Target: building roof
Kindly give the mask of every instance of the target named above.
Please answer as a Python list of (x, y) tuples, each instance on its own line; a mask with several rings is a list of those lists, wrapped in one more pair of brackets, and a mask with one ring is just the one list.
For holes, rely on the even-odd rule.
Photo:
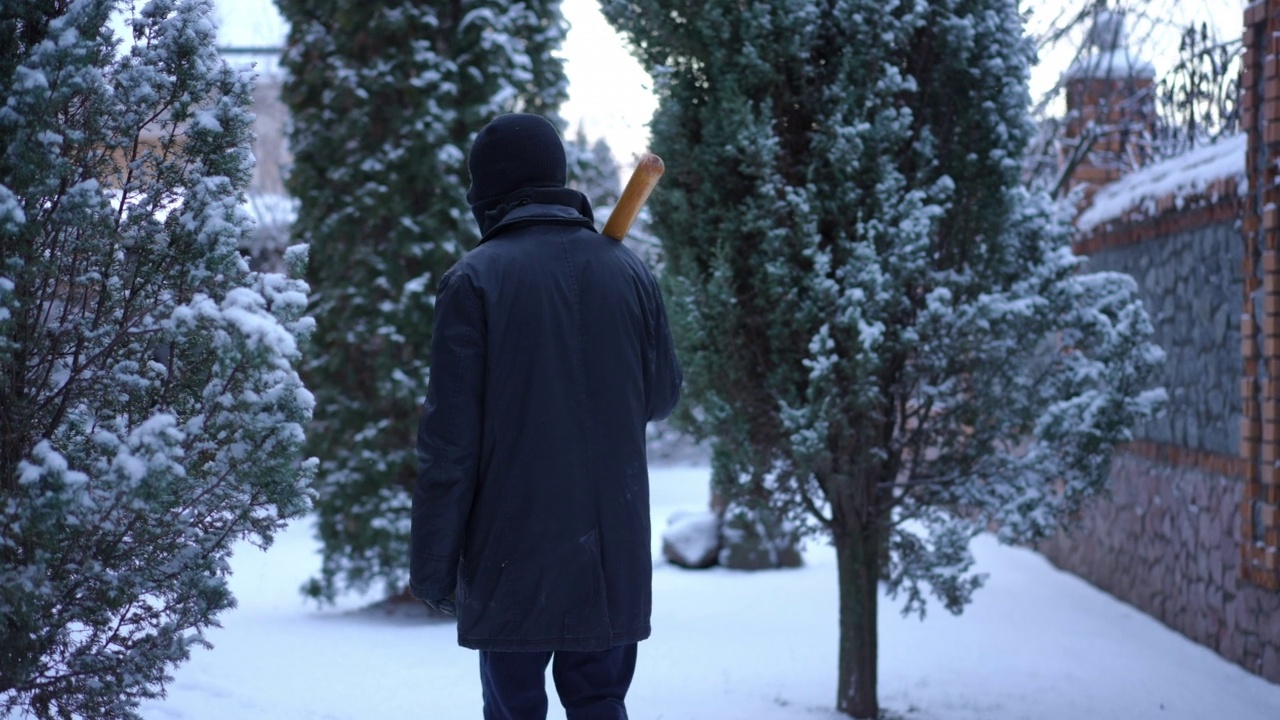
[(1067, 81), (1083, 79), (1120, 79), (1131, 78), (1154, 79), (1156, 72), (1154, 66), (1131, 52), (1129, 46), (1125, 18), (1123, 13), (1100, 8), (1095, 11), (1094, 20), (1086, 39), (1086, 51), (1067, 69), (1063, 79)]
[(1090, 53), (1079, 58), (1071, 64), (1062, 77), (1067, 81), (1085, 79), (1125, 79), (1129, 78), (1154, 79), (1157, 73), (1153, 64), (1140, 58), (1128, 49), (1121, 48)]
[(279, 13), (274, 3), (269, 0), (215, 0), (215, 10), (218, 21), (218, 46), (228, 61), (234, 65), (251, 64), (261, 73), (269, 75), (279, 73), (280, 49), (284, 46), (289, 26)]
[(288, 30), (288, 25), (279, 13), (274, 3), (269, 0), (215, 0), (215, 10), (219, 22), (218, 35), (219, 46), (252, 48), (271, 47), (281, 47), (284, 43)]

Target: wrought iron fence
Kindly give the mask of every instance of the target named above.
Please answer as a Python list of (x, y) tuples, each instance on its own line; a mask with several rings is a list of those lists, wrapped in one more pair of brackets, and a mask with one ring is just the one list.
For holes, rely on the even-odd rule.
[(1179, 62), (1159, 80), (1154, 89), (1157, 113), (1151, 153), (1157, 158), (1173, 157), (1241, 131), (1241, 71), (1244, 48), (1241, 37), (1224, 41), (1213, 36), (1205, 24), (1184, 29), (1179, 50)]

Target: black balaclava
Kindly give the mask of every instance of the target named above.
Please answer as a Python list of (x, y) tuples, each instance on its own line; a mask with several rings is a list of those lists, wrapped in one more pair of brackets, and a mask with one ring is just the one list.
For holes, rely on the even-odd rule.
[(486, 213), (498, 207), (504, 198), (519, 190), (529, 188), (564, 188), (567, 180), (567, 166), (564, 145), (556, 128), (545, 117), (523, 113), (498, 116), (480, 131), (470, 151), (469, 160), (471, 185), (466, 196), (476, 220), (484, 231)]

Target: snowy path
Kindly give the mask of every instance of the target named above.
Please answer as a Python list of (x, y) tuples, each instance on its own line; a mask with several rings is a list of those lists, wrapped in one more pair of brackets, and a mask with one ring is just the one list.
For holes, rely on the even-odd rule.
[[(980, 568), (992, 576), (973, 604), (958, 619), (938, 609), (923, 622), (901, 618), (893, 601), (881, 604), (881, 704), (911, 720), (1275, 720), (1280, 719), (1280, 687), (1256, 678), (1023, 549), (1001, 547), (985, 536), (975, 546)], [(479, 720), (480, 705), (475, 653), (456, 647), (454, 628), (347, 614), (362, 601), (354, 597), (323, 613), (304, 603), (296, 588), (319, 565), (309, 527), (301, 523), (283, 534), (267, 554), (246, 546), (233, 561), (232, 585), (240, 604), (210, 636), (217, 649), (199, 652), (176, 672), (167, 700), (145, 704), (141, 714), (149, 720)], [(826, 546), (809, 548), (804, 569), (753, 574), (715, 570), (691, 573), (660, 564), (655, 571), (654, 637), (640, 645), (639, 668), (628, 703), (633, 720), (835, 720), (836, 602), (834, 554)], [(706, 507), (707, 469), (658, 469), (653, 472), (654, 530), (660, 530), (671, 511)], [(564, 718), (553, 698), (551, 718)]]

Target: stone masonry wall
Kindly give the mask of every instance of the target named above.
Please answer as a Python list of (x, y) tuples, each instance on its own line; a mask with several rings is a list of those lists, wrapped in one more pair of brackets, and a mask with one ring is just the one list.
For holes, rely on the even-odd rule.
[[(1121, 181), (1111, 201), (1124, 197), (1126, 208), (1099, 226), (1089, 222), (1074, 250), (1089, 257), (1088, 269), (1125, 271), (1136, 279), (1153, 320), (1157, 340), (1168, 353), (1163, 379), (1171, 397), (1165, 416), (1136, 429), (1136, 439), (1113, 456), (1110, 477), (1111, 495), (1089, 502), (1068, 530), (1039, 547), (1056, 565), (1079, 575), (1255, 673), (1280, 684), (1280, 0), (1252, 0), (1245, 9), (1239, 123), (1248, 143), (1234, 170), (1218, 164), (1215, 177), (1204, 174), (1207, 157), (1141, 170)], [(1230, 152), (1213, 160), (1232, 159), (1243, 143), (1223, 139)]]
[(1226, 201), (1194, 213), (1111, 227), (1076, 248), (1088, 254), (1087, 271), (1121, 271), (1134, 277), (1150, 314), (1157, 342), (1167, 354), (1162, 380), (1171, 398), (1163, 416), (1135, 429), (1135, 442), (1116, 454), (1111, 468), (1110, 495), (1090, 503), (1067, 531), (1038, 547), (1056, 565), (1084, 578), (1251, 671), (1280, 683), (1280, 594), (1242, 580), (1239, 508), (1244, 496), (1245, 461), (1240, 455), (1242, 404), (1238, 387), (1243, 373), (1240, 320), (1243, 309), (1243, 248), (1236, 204)]
[(1130, 453), (1118, 453), (1112, 461), (1111, 497), (1092, 502), (1067, 533), (1060, 534), (1038, 548), (1058, 566), (1081, 576), (1102, 589), (1144, 611), (1179, 632), (1273, 682), (1280, 682), (1280, 594), (1241, 579), (1239, 508), (1244, 484), (1238, 479), (1186, 467), (1173, 467)]
[(1089, 254), (1086, 271), (1118, 271), (1134, 277), (1155, 329), (1155, 341), (1167, 352), (1162, 381), (1170, 396), (1165, 414), (1135, 429), (1135, 438), (1191, 449), (1234, 456), (1239, 452), (1241, 404), (1239, 381), (1244, 367), (1240, 352), (1240, 319), (1243, 305), (1242, 272), (1243, 247), (1237, 222), (1233, 219), (1196, 228), (1187, 228), (1147, 242), (1097, 250)]

